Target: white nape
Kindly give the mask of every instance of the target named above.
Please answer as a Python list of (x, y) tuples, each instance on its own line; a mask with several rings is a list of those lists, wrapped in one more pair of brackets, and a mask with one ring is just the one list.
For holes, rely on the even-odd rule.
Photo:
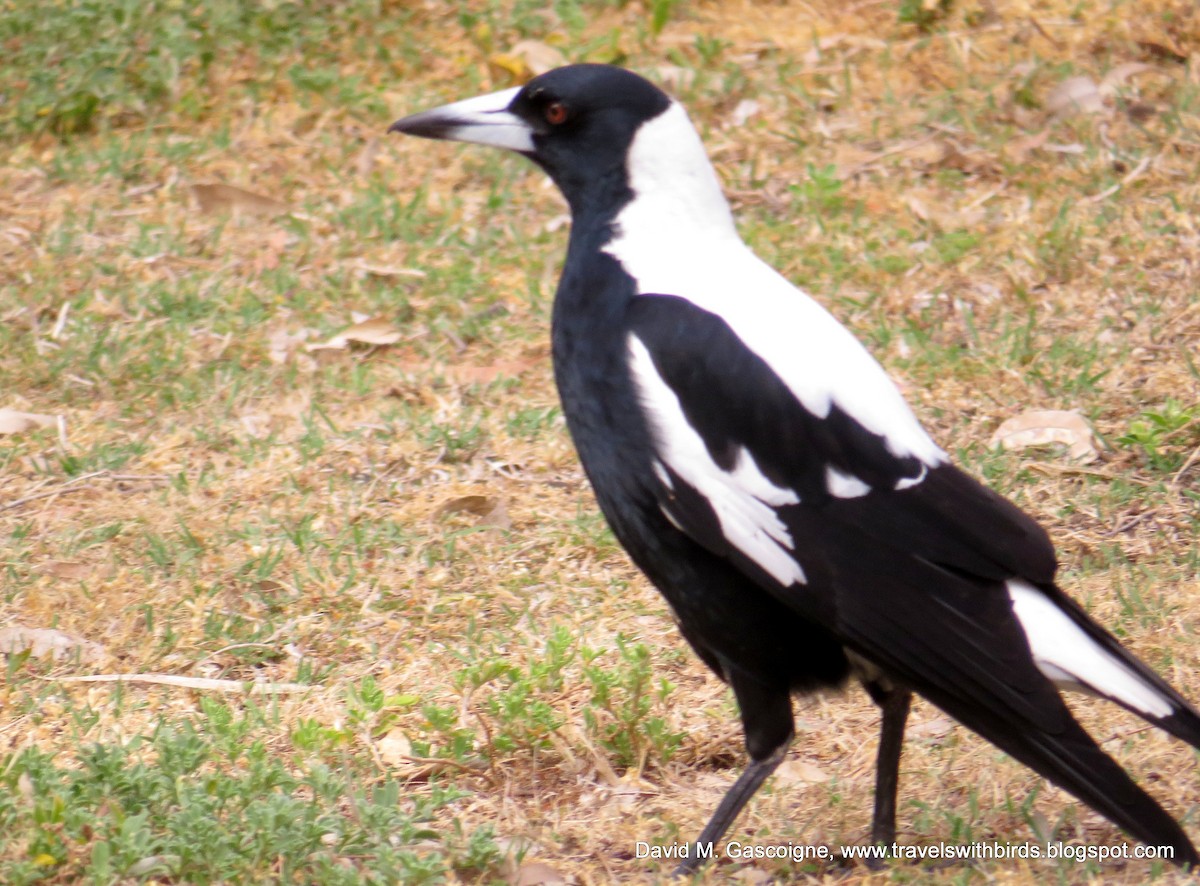
[(604, 247), (635, 280), (639, 294), (675, 295), (723, 318), (742, 342), (759, 356), (779, 377), (808, 411), (819, 418), (827, 417), (834, 403), (870, 432), (883, 437), (890, 452), (897, 457), (915, 457), (929, 468), (947, 461), (946, 455), (929, 437), (881, 366), (831, 314), (754, 255), (740, 239), (718, 180), (700, 140), (681, 105), (673, 102), (666, 111), (643, 124), (633, 139), (626, 161), (634, 199), (617, 214), (614, 238)]

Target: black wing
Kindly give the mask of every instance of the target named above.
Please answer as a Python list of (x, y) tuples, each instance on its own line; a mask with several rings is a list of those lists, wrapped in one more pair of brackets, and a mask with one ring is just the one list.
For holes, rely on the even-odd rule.
[[(676, 525), (709, 550), (729, 558), (768, 591), (800, 613), (821, 623), (851, 648), (1041, 774), (1064, 787), (1144, 841), (1169, 842), (1192, 859), (1195, 853), (1178, 825), (1082, 730), (1035, 659), (1026, 631), (1016, 615), (1009, 583), (1014, 579), (1040, 591), (1104, 651), (1139, 677), (1170, 708), (1153, 716), (1120, 702), (1195, 744), (1200, 737), (1200, 720), (1186, 702), (1054, 588), (1055, 555), (1045, 531), (1018, 508), (951, 465), (896, 452), (885, 435), (872, 433), (838, 405), (836, 366), (830, 366), (831, 406), (823, 417), (808, 412), (764, 357), (749, 350), (723, 319), (675, 296), (639, 296), (629, 309), (630, 365), (655, 442), (660, 477), (659, 506)], [(800, 566), (789, 575), (775, 561), (784, 552)]]

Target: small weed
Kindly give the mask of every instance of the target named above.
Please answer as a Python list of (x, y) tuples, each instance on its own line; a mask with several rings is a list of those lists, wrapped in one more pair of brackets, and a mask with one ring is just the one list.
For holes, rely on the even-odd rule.
[(797, 198), (797, 207), (801, 212), (810, 213), (823, 217), (834, 215), (842, 211), (847, 203), (842, 192), (842, 182), (838, 176), (836, 167), (832, 165), (820, 167), (810, 163), (807, 167), (807, 179), (801, 184), (791, 186), (791, 191)]
[(582, 650), (585, 662), (584, 674), (592, 689), (591, 705), (584, 710), (584, 718), (590, 732), (613, 755), (619, 766), (643, 768), (650, 758), (657, 763), (668, 762), (682, 742), (683, 734), (671, 730), (665, 718), (651, 712), (666, 705), (675, 687), (663, 677), (655, 681), (651, 670), (649, 649), (642, 643), (631, 643), (626, 637), (618, 636), (616, 642), (619, 660), (614, 667), (604, 667), (599, 662), (602, 654), (592, 650)]
[(484, 438), (484, 433), (479, 415), (465, 414), (456, 421), (452, 422), (433, 421), (418, 429), (417, 433), (424, 444), (433, 451), (440, 453), (440, 458), (451, 463), (460, 463), (470, 461), (478, 450)]
[(659, 36), (669, 21), (679, 0), (650, 0), (650, 33), (655, 37)]
[[(442, 879), (451, 869), (476, 875), (490, 873), (498, 858), (489, 830), (443, 834), (428, 827), (433, 815), (460, 795), (440, 788), (418, 796), (392, 779), (374, 780), (374, 787), (359, 787), (353, 772), (278, 754), (261, 739), (270, 722), (264, 712), (252, 709), (240, 714), (223, 704), (204, 701), (202, 718), (158, 727), (152, 734), (114, 743), (95, 743), (81, 749), (76, 759), (63, 761), (30, 747), (0, 759), (0, 832), (21, 844), (23, 860), (5, 865), (6, 883), (31, 883), (49, 876), (67, 882), (160, 878), (197, 883), (273, 880), (342, 883), (367, 881), (419, 883)], [(293, 734), (297, 747), (339, 744), (333, 731), (302, 724)]]
[(898, 15), (899, 23), (912, 25), (922, 32), (929, 32), (947, 17), (953, 7), (953, 0), (900, 0)]
[(1117, 443), (1140, 452), (1151, 469), (1158, 472), (1170, 473), (1179, 470), (1186, 458), (1200, 443), (1200, 403), (1185, 407), (1173, 399), (1167, 399), (1159, 410), (1142, 412), (1139, 418), (1131, 422), (1126, 433), (1116, 438)]

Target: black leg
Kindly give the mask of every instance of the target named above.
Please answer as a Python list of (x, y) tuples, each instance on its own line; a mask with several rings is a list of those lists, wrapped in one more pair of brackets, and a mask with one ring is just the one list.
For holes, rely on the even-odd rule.
[(696, 871), (703, 862), (712, 857), (712, 850), (763, 783), (778, 767), (785, 757), (793, 732), (793, 719), (790, 694), (786, 688), (769, 688), (736, 674), (729, 680), (739, 704), (746, 742), (751, 761), (725, 795), (696, 842), (692, 844), (688, 855), (673, 872), (673, 876), (685, 876)]
[(911, 691), (898, 688), (885, 689), (877, 683), (868, 685), (868, 690), (882, 711), (882, 718), (877, 763), (874, 812), (870, 837), (875, 844), (891, 845), (896, 839), (896, 815), (899, 769), (904, 733), (911, 702)]
[(673, 870), (673, 876), (684, 876), (695, 872), (703, 862), (712, 857), (716, 842), (722, 837), (747, 803), (771, 774), (775, 771), (786, 756), (787, 743), (777, 749), (776, 753), (767, 759), (750, 762), (734, 784), (725, 795), (695, 843), (691, 845), (688, 857)]

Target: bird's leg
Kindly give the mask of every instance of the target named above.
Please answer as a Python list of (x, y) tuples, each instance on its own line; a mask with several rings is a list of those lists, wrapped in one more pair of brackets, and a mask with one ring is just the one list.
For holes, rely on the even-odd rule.
[(722, 837), (747, 803), (770, 775), (774, 772), (785, 758), (788, 747), (786, 743), (779, 747), (774, 754), (763, 760), (752, 760), (724, 796), (713, 815), (696, 841), (691, 846), (687, 857), (674, 869), (673, 876), (685, 876), (697, 870), (702, 863), (712, 856), (711, 848)]
[(896, 815), (899, 768), (904, 733), (911, 702), (911, 692), (907, 689), (883, 686), (879, 683), (867, 684), (867, 689), (882, 711), (882, 718), (876, 772), (875, 801), (871, 832), (872, 843), (890, 846), (896, 839)]
[(793, 718), (790, 695), (787, 689), (768, 688), (755, 681), (735, 675), (729, 679), (740, 707), (747, 748), (751, 761), (725, 795), (695, 843), (691, 845), (687, 857), (674, 869), (673, 876), (683, 876), (693, 873), (706, 860), (713, 857), (712, 847), (726, 832), (747, 803), (784, 759), (793, 733)]

